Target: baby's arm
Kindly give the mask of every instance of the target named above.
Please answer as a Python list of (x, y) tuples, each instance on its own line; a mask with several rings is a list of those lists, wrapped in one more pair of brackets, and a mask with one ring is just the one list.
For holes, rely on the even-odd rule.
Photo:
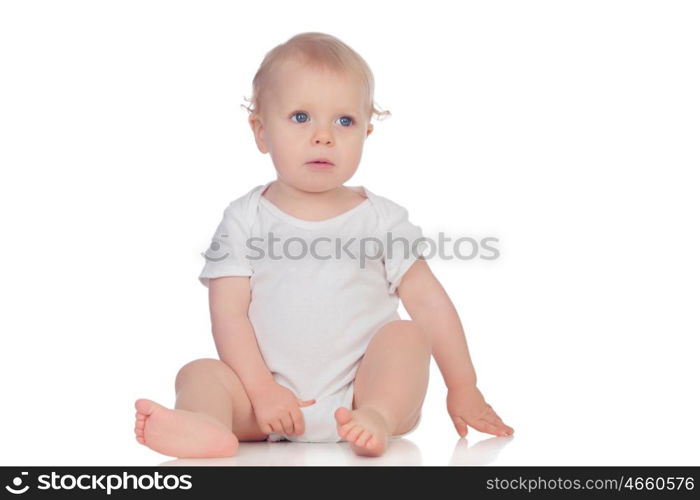
[(251, 293), (249, 276), (227, 276), (209, 280), (209, 301), (213, 336), (220, 359), (232, 368), (242, 383), (249, 398), (259, 426), (263, 432), (302, 435), (305, 431), (305, 423), (300, 407), (315, 404), (315, 400), (300, 401), (292, 391), (276, 382), (264, 361), (258, 345), (254, 330), (248, 316)]
[(229, 276), (209, 280), (209, 300), (212, 331), (217, 351), (221, 360), (232, 368), (241, 381), (249, 396), (253, 395), (274, 379), (263, 359), (258, 346), (253, 327), (248, 317), (248, 310), (251, 296), (250, 285), (250, 278), (246, 276)]
[(458, 433), (462, 436), (466, 435), (468, 424), (480, 431), (498, 435), (508, 435), (513, 433), (513, 429), (505, 424), (487, 403), (476, 386), (477, 377), (472, 363), (463, 329), (457, 312), (450, 299), (424, 259), (419, 258), (404, 275), (396, 290), (406, 310), (414, 321), (429, 334), (432, 346), (432, 353), (438, 365), (448, 389), (447, 406)]

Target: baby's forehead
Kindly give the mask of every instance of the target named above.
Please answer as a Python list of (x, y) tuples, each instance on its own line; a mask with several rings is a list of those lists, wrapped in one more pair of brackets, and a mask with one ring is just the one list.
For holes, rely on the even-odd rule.
[(356, 105), (365, 100), (365, 90), (362, 80), (349, 71), (340, 71), (328, 69), (309, 67), (291, 67), (278, 74), (276, 80), (276, 95), (282, 100), (292, 100), (317, 101), (322, 100), (314, 97), (322, 97), (333, 96), (334, 100), (341, 105)]
[(325, 79), (334, 80), (338, 83), (345, 83), (348, 85), (361, 85), (361, 80), (357, 74), (351, 68), (347, 67), (334, 68), (320, 63), (303, 63), (298, 61), (290, 60), (279, 64), (275, 71), (279, 80), (283, 81), (290, 78), (299, 79), (304, 79), (314, 81), (320, 79)]
[(343, 66), (336, 68), (320, 62), (287, 59), (277, 61), (260, 87), (260, 105), (275, 114), (290, 112), (299, 109), (312, 112), (353, 113), (358, 116), (371, 112), (369, 105), (371, 98), (362, 75)]

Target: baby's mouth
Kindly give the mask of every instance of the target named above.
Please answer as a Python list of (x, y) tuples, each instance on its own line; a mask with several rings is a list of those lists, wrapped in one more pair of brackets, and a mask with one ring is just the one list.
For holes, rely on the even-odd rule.
[(314, 159), (306, 163), (309, 164), (326, 164), (333, 165), (333, 163), (327, 158), (323, 157), (319, 157)]
[(334, 166), (334, 164), (330, 162), (326, 161), (318, 160), (320, 161), (315, 161), (307, 162), (307, 166), (308, 165), (315, 167), (330, 167)]

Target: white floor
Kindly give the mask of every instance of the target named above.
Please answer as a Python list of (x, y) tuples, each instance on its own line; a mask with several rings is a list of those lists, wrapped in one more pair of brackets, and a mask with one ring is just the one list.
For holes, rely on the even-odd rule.
[(386, 466), (447, 465), (473, 465), (494, 463), (500, 452), (513, 438), (493, 438), (469, 440), (456, 440), (452, 445), (452, 450), (446, 449), (444, 458), (426, 454), (419, 444), (420, 440), (407, 437), (391, 441), (388, 451), (380, 458), (357, 457), (350, 449), (348, 443), (244, 443), (236, 456), (229, 459), (206, 460), (190, 459), (167, 460), (157, 464), (161, 466), (219, 465), (226, 466), (244, 465), (299, 466), (311, 465), (334, 466), (371, 465)]

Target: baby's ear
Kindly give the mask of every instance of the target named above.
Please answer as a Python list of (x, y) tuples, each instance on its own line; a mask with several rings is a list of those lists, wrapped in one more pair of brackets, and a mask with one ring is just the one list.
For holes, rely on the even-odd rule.
[(262, 154), (267, 153), (267, 149), (265, 145), (263, 136), (262, 131), (262, 122), (260, 118), (256, 113), (250, 115), (248, 120), (251, 128), (253, 132), (255, 141), (258, 148)]
[(367, 137), (372, 133), (373, 129), (373, 124), (370, 123), (368, 126), (367, 133)]
[(256, 132), (256, 126), (259, 122), (260, 124), (260, 119), (258, 115), (255, 113), (251, 113), (248, 119), (249, 124), (254, 133)]

